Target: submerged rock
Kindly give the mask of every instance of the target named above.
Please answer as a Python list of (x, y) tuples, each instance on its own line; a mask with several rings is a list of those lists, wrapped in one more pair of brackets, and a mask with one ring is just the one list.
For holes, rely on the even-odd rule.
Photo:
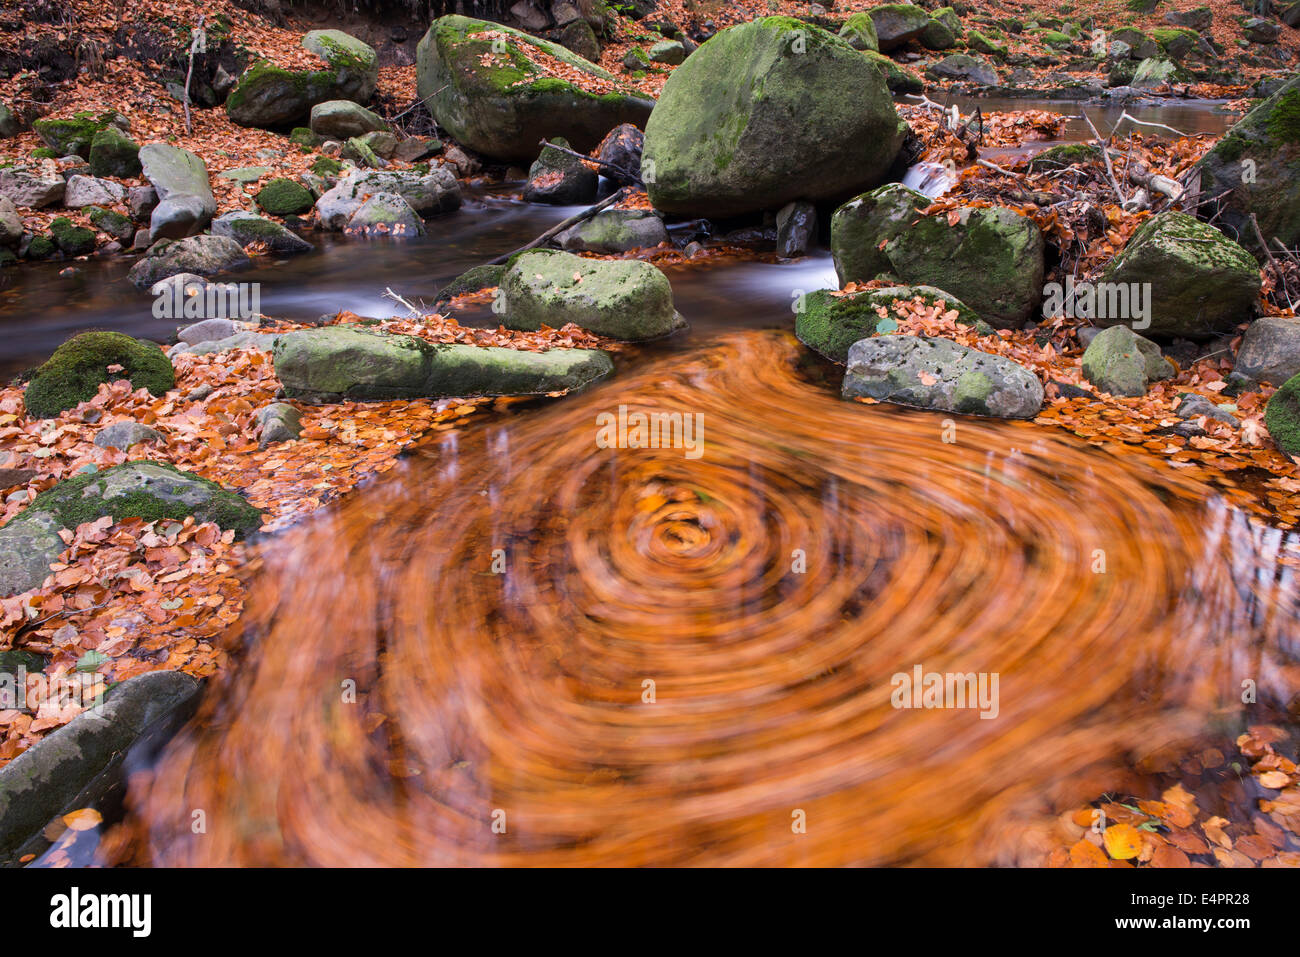
[(1136, 334), (1127, 326), (1117, 325), (1104, 330), (1093, 338), (1082, 356), (1082, 367), (1085, 378), (1100, 389), (1113, 395), (1132, 397), (1145, 395), (1151, 382), (1167, 379), (1174, 375), (1174, 368), (1155, 343)]
[[(819, 290), (805, 296), (795, 320), (795, 334), (800, 341), (823, 357), (840, 364), (847, 362), (849, 349), (856, 342), (876, 335), (881, 323), (890, 320), (895, 324), (888, 331), (897, 326), (891, 305), (897, 300), (910, 300), (918, 297), (933, 305), (943, 301), (945, 308), (958, 312), (957, 321), (974, 327), (978, 322), (978, 316), (953, 295), (932, 286), (891, 286), (844, 295), (828, 290)], [(880, 309), (886, 310), (886, 316), (880, 316)]]
[(920, 408), (959, 413), (1008, 418), (1032, 418), (1040, 411), (1044, 396), (1043, 386), (1033, 373), (1009, 359), (980, 352), (945, 339), (888, 334), (855, 342), (848, 351), (848, 365), (842, 388), (844, 398), (865, 397)]
[[(1226, 331), (1250, 317), (1262, 284), (1258, 264), (1247, 250), (1227, 238), (1220, 231), (1181, 212), (1168, 210), (1148, 219), (1132, 236), (1123, 250), (1106, 266), (1101, 278), (1103, 282), (1122, 284), (1149, 284), (1149, 325), (1144, 330), (1151, 334), (1201, 338)], [(1102, 325), (1133, 321), (1132, 317), (1097, 318)]]
[[(643, 126), (654, 104), (608, 72), (562, 46), (495, 23), (450, 14), (434, 21), (417, 47), (417, 89), (437, 121), (458, 143), (494, 159), (515, 162), (533, 159), (542, 137), (564, 136), (579, 151), (591, 150), (612, 127), (625, 122)], [(567, 67), (598, 79), (610, 92), (594, 94), (545, 71), (533, 61), (540, 54), (558, 59)], [(510, 38), (502, 43), (481, 35), (490, 31)]]
[(504, 325), (511, 329), (536, 330), (545, 325), (558, 328), (569, 322), (602, 336), (627, 340), (651, 339), (666, 335), (677, 329), (680, 321), (673, 307), (672, 290), (666, 275), (652, 265), (635, 260), (608, 261), (587, 259), (564, 252), (536, 250), (520, 255), (501, 279), (500, 288), (504, 302)]
[(726, 29), (702, 46), (669, 76), (646, 128), (643, 164), (651, 201), (658, 210), (687, 215), (722, 217), (781, 207), (793, 200), (817, 201), (841, 197), (879, 183), (897, 155), (907, 127), (898, 116), (881, 71), (843, 40), (817, 27), (787, 17), (770, 17)]
[(61, 814), (76, 809), (72, 804), (94, 778), (122, 759), (131, 746), (157, 729), (165, 727), (172, 718), (185, 716), (198, 698), (200, 685), (194, 678), (180, 672), (157, 670), (117, 684), (107, 692), (102, 703), (84, 712), (0, 769), (0, 859), (9, 860), (25, 843)]
[(542, 354), (504, 348), (430, 343), (416, 337), (369, 332), (342, 326), (288, 332), (279, 336), (273, 352), (275, 368), (287, 396), (311, 402), (432, 397), (464, 397), (484, 395), (531, 395), (578, 389), (609, 375), (614, 370), (609, 355), (598, 350), (554, 349)]

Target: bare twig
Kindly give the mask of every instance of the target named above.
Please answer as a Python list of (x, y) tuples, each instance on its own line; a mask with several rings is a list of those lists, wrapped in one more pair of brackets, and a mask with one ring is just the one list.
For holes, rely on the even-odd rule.
[(1112, 187), (1120, 201), (1121, 206), (1127, 205), (1128, 200), (1116, 179), (1109, 155), (1109, 139), (1103, 140), (1095, 126), (1082, 108), (1080, 113), (1091, 130), (1101, 150), (1108, 178)]
[(428, 314), (427, 312), (418, 308), (406, 299), (393, 291), (390, 287), (386, 287), (383, 297), (390, 299), (404, 306), (414, 315), (422, 317)]
[(619, 201), (626, 195), (628, 188), (624, 186), (610, 196), (580, 213), (566, 219), (552, 227), (532, 241), (517, 249), (491, 260), (487, 265), (501, 265), (517, 254), (536, 248), (568, 228), (593, 216), (598, 212)]
[(194, 66), (194, 60), (196, 52), (206, 52), (206, 36), (204, 28), (206, 14), (200, 14), (197, 25), (193, 32), (189, 53), (188, 66), (183, 95), (184, 120), (187, 136), (192, 134), (190, 107), (190, 89)]
[(1161, 123), (1150, 121), (1140, 120), (1134, 117), (1125, 110), (1113, 125), (1111, 135), (1113, 136), (1115, 131), (1125, 119), (1139, 125), (1152, 127), (1167, 130), (1181, 137), (1187, 137), (1194, 134), (1188, 134)]
[(1007, 176), (1015, 178), (1023, 178), (1021, 174), (1005, 168), (984, 159), (977, 159), (977, 165), (987, 168)]

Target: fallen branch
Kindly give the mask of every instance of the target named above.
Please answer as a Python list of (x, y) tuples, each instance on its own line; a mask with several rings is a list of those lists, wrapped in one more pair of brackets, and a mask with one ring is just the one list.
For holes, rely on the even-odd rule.
[(543, 138), (538, 144), (544, 148), (549, 147), (563, 153), (597, 165), (602, 168), (611, 170), (623, 178), (638, 186), (644, 186), (640, 177), (614, 164), (579, 153), (573, 150), (550, 142)]
[(580, 213), (566, 219), (552, 227), (532, 241), (517, 249), (489, 261), (486, 265), (501, 265), (516, 255), (538, 247), (565, 230), (592, 217), (597, 213), (621, 200), (629, 189), (624, 186), (610, 196)]
[(1095, 126), (1084, 110), (1080, 109), (1081, 115), (1091, 130), (1101, 150), (1108, 178), (1112, 187), (1120, 201), (1122, 207), (1126, 205), (1128, 201), (1116, 178), (1109, 154), (1109, 139), (1103, 140)]
[(1113, 136), (1115, 131), (1125, 119), (1139, 125), (1152, 127), (1167, 130), (1181, 137), (1188, 137), (1192, 135), (1183, 132), (1163, 124), (1151, 121), (1140, 120), (1134, 117), (1125, 110), (1114, 124), (1111, 135)]
[(391, 288), (386, 287), (383, 297), (390, 299), (404, 306), (414, 315), (423, 317), (429, 313), (416, 307), (410, 302), (403, 297), (396, 293)]
[(190, 89), (194, 66), (194, 60), (196, 52), (206, 52), (205, 14), (200, 14), (197, 25), (192, 35), (192, 39), (189, 51), (188, 66), (183, 94), (183, 100), (184, 122), (187, 136), (192, 134), (192, 129), (190, 107)]

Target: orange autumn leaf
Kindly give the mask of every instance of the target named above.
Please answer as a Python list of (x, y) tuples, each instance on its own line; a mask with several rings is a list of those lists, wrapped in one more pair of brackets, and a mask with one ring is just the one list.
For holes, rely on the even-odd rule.
[(1129, 824), (1116, 824), (1107, 828), (1103, 835), (1106, 850), (1112, 858), (1119, 860), (1125, 860), (1137, 857), (1142, 851), (1142, 839), (1141, 832)]
[(85, 808), (63, 815), (62, 819), (69, 829), (76, 831), (86, 831), (97, 827), (102, 821), (102, 816), (99, 811), (92, 808)]

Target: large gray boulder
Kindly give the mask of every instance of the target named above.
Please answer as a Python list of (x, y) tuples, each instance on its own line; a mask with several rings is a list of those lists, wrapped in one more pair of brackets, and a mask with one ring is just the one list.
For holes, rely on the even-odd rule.
[(234, 529), (240, 536), (257, 530), (261, 524), (261, 513), (237, 494), (203, 478), (162, 463), (141, 460), (70, 478), (43, 492), (0, 530), (0, 595), (9, 595), (39, 587), (49, 573), (48, 567), (67, 547), (57, 535), (58, 529), (72, 528), (108, 515), (116, 521), (134, 517), (150, 521), (166, 518), (180, 520), (192, 516), (199, 522), (213, 521), (224, 529)]
[(1248, 388), (1266, 382), (1279, 386), (1300, 373), (1300, 319), (1289, 317), (1260, 317), (1248, 326), (1237, 354), (1232, 374), (1232, 378)]
[(831, 222), (831, 250), (838, 279), (841, 286), (851, 282), (869, 282), (882, 273), (889, 273), (893, 267), (881, 247), (884, 242), (905, 231), (920, 218), (919, 211), (930, 205), (930, 200), (922, 194), (899, 183), (892, 183), (856, 197), (835, 210)]
[(1116, 396), (1136, 397), (1145, 395), (1151, 382), (1173, 377), (1174, 369), (1155, 343), (1134, 333), (1128, 326), (1118, 325), (1106, 329), (1095, 336), (1089, 344), (1082, 358), (1082, 367), (1085, 378), (1102, 390)]
[(0, 195), (12, 201), (16, 206), (36, 209), (62, 202), (66, 189), (66, 179), (54, 173), (47, 173), (42, 170), (15, 166), (0, 168)]
[(181, 238), (199, 233), (208, 225), (216, 211), (216, 202), (212, 192), (207, 169), (203, 160), (191, 151), (164, 143), (150, 143), (140, 148), (139, 157), (144, 176), (156, 190), (159, 200), (150, 217), (150, 242), (163, 238)]
[(339, 93), (339, 98), (364, 103), (373, 98), (378, 78), (378, 58), (375, 50), (364, 42), (340, 30), (311, 30), (302, 38), (302, 47), (325, 60), (334, 76), (334, 89)]
[(663, 212), (714, 217), (734, 216), (759, 210), (778, 209), (793, 200), (821, 201), (846, 196), (880, 183), (897, 156), (907, 128), (897, 114), (883, 76), (868, 58), (825, 30), (783, 17), (771, 17), (725, 29), (702, 45), (669, 78), (645, 129), (643, 171), (652, 204)]
[(878, 51), (887, 52), (902, 46), (912, 39), (919, 39), (930, 24), (930, 14), (924, 9), (916, 5), (898, 3), (881, 5), (866, 11), (874, 26), (878, 42)]
[(948, 213), (917, 218), (916, 222), (889, 238), (881, 250), (889, 264), (888, 272), (907, 283), (937, 286), (952, 292), (994, 328), (1017, 328), (1029, 320), (1039, 308), (1043, 292), (1044, 260), (1044, 239), (1038, 226), (1026, 216), (1005, 207), (963, 208), (950, 225)]
[(342, 325), (290, 332), (279, 336), (273, 350), (275, 369), (288, 397), (310, 402), (491, 395), (527, 395), (579, 389), (612, 373), (613, 366), (608, 354), (597, 350), (557, 349), (539, 353), (503, 348), (431, 343), (416, 337), (369, 332)]
[(504, 303), (504, 325), (511, 329), (536, 330), (545, 325), (557, 329), (570, 321), (595, 334), (626, 340), (637, 340), (661, 337), (674, 331), (681, 323), (673, 307), (671, 284), (662, 272), (650, 264), (635, 260), (592, 260), (564, 252), (537, 250), (520, 255), (502, 278), (499, 287)]
[(388, 130), (388, 125), (379, 115), (354, 102), (347, 100), (330, 100), (317, 104), (310, 109), (310, 130), (320, 135), (340, 140), (376, 131)]
[(1275, 238), (1290, 249), (1300, 243), (1300, 74), (1295, 74), (1278, 90), (1246, 114), (1199, 162), (1202, 191), (1218, 200), (1200, 207), (1201, 215), (1214, 218), (1216, 227), (1263, 258), (1251, 219), (1253, 214), (1264, 237), (1271, 245)]
[(128, 274), (130, 281), (139, 288), (149, 288), (162, 279), (182, 273), (190, 273), (208, 277), (250, 265), (250, 261), (239, 242), (229, 237), (206, 234), (157, 244), (131, 268)]
[(70, 208), (78, 209), (90, 206), (110, 206), (124, 201), (126, 197), (126, 188), (114, 181), (83, 175), (73, 175), (67, 180), (64, 199), (64, 205)]
[(175, 671), (154, 671), (114, 685), (100, 701), (0, 769), (0, 863), (13, 864), (20, 848), (60, 815), (78, 809), (75, 801), (97, 776), (122, 762), (133, 744), (157, 730), (164, 731), (173, 718), (187, 717), (196, 701), (201, 687), (194, 677)]
[(460, 207), (462, 198), (460, 186), (452, 172), (444, 167), (435, 167), (425, 174), (414, 171), (387, 171), (353, 170), (341, 177), (334, 187), (321, 195), (316, 204), (318, 220), (325, 229), (344, 230), (369, 196), (381, 193), (395, 194), (402, 197), (418, 215), (426, 218), (436, 214), (454, 211)]
[[(654, 104), (613, 75), (562, 46), (495, 23), (450, 14), (434, 21), (417, 47), (417, 89), (437, 121), (458, 143), (494, 159), (517, 162), (532, 160), (542, 137), (564, 136), (579, 151), (591, 150), (614, 127), (627, 122), (643, 127)], [(538, 63), (550, 58), (560, 61), (566, 68), (586, 75), (600, 92), (590, 92), (549, 72)], [(481, 36), (489, 31), (506, 39)]]
[(1033, 373), (1009, 359), (981, 352), (942, 338), (886, 335), (857, 341), (848, 351), (848, 364), (842, 388), (844, 398), (866, 397), (897, 404), (940, 411), (1007, 418), (1032, 418), (1040, 411), (1044, 396), (1043, 386)]
[[(1105, 268), (1100, 279), (1106, 283), (1149, 285), (1149, 325), (1143, 331), (1153, 334), (1203, 339), (1228, 330), (1251, 317), (1261, 286), (1259, 266), (1250, 253), (1214, 228), (1178, 211), (1165, 211), (1147, 220), (1130, 238), (1126, 246)], [(1134, 317), (1097, 318), (1100, 325), (1132, 322)]]

